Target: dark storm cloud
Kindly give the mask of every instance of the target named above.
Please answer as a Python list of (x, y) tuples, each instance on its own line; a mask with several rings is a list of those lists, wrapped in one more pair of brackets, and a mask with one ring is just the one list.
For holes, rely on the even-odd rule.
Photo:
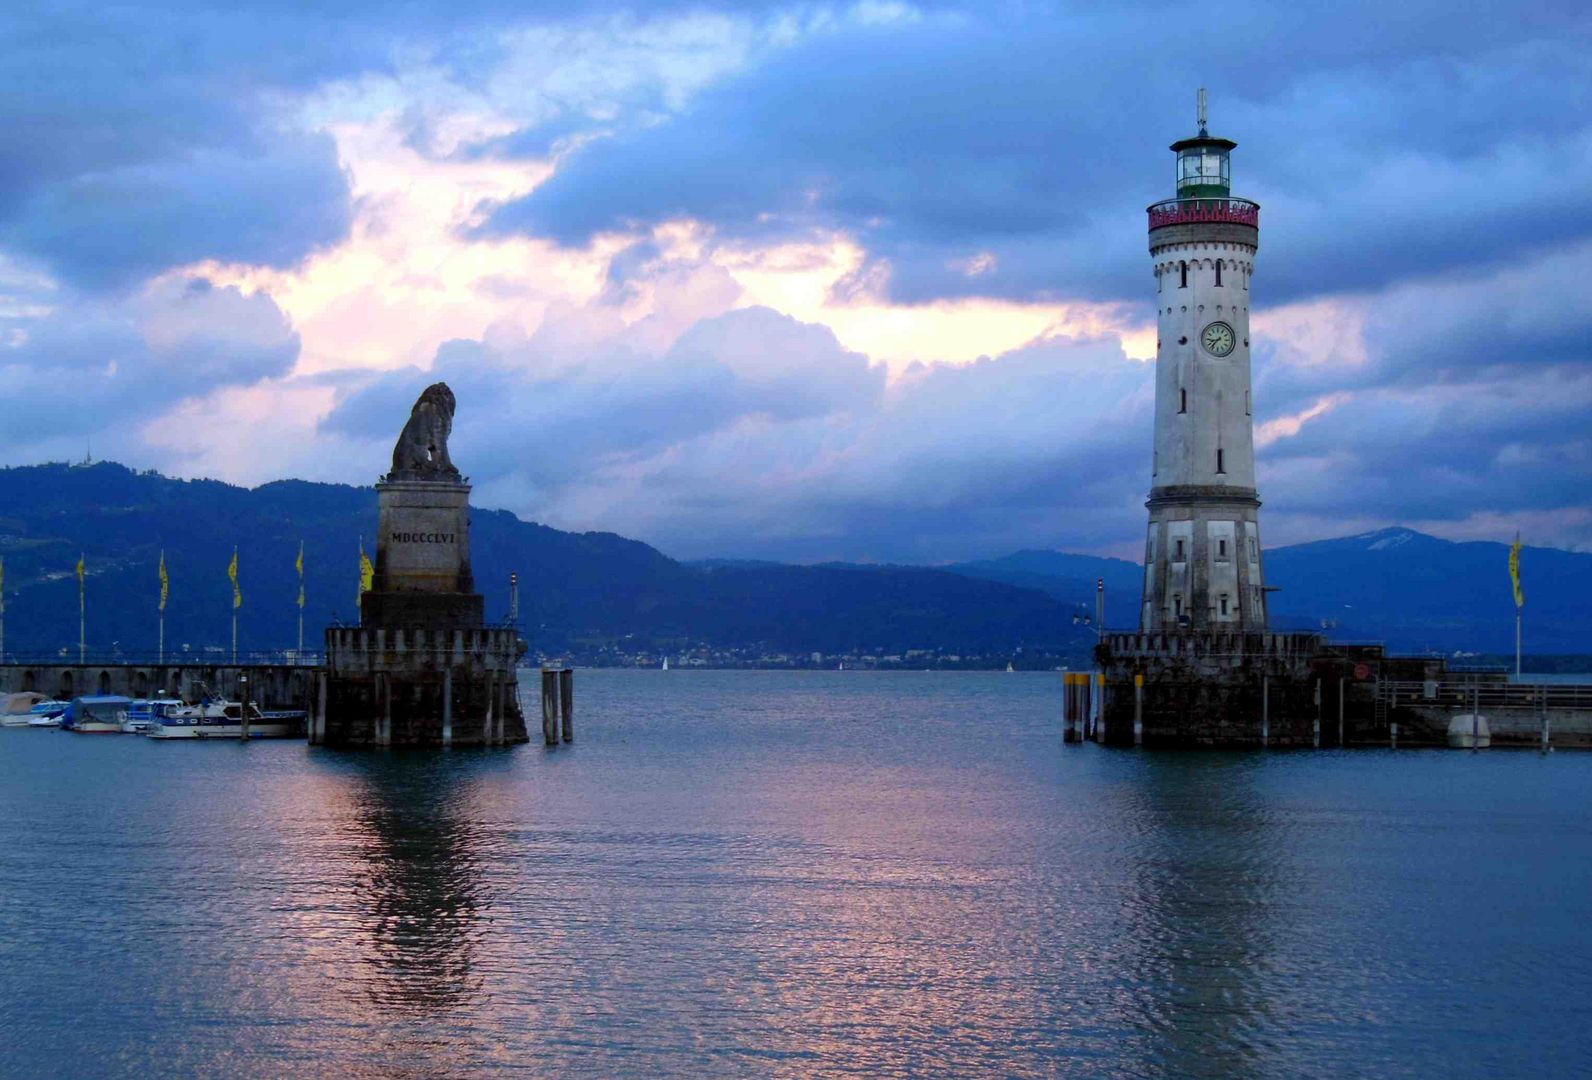
[[(1370, 4), (1354, 7), (1229, 5), (1218, 19), (1193, 19), (1182, 6), (1066, 13), (1034, 7), (821, 34), (712, 89), (662, 123), (654, 117), (573, 151), (548, 183), (495, 214), (489, 232), (528, 231), (579, 244), (596, 232), (690, 215), (745, 238), (786, 237), (816, 227), (849, 229), (892, 267), (891, 294), (906, 301), (969, 293), (1137, 298), (1142, 289), (1141, 257), (1122, 239), (1143, 232), (1143, 205), (1171, 193), (1170, 140), (1191, 133), (1193, 87), (1214, 86), (1214, 129), (1238, 138), (1236, 189), (1264, 202), (1265, 245), (1297, 256), (1269, 282), (1274, 298), (1363, 288), (1461, 263), (1486, 263), (1592, 232), (1592, 204), (1581, 195), (1592, 160), (1592, 76), (1583, 61), (1592, 24), (1581, 5), (1477, 8)], [(984, 250), (997, 256), (996, 270), (969, 279), (955, 265)]]

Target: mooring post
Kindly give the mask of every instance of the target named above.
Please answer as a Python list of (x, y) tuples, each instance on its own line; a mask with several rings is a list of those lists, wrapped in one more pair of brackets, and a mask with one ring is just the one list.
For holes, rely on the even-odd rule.
[(1338, 683), (1338, 745), (1342, 748), (1344, 744), (1344, 690), (1345, 684), (1344, 679), (1340, 676)]
[(559, 673), (560, 710), (562, 726), (562, 741), (570, 744), (574, 739), (573, 725), (574, 692), (573, 675), (573, 668), (564, 668)]
[(1546, 753), (1551, 752), (1551, 741), (1549, 716), (1546, 704), (1546, 684), (1540, 684), (1536, 687), (1539, 704), (1539, 711), (1541, 723), (1541, 752)]
[(240, 718), (241, 722), (240, 739), (245, 742), (249, 740), (250, 732), (248, 679), (246, 673), (239, 676), (240, 690)]
[(1313, 726), (1313, 748), (1319, 748), (1321, 744), (1321, 722), (1322, 700), (1322, 681), (1318, 677), (1315, 688), (1315, 696), (1316, 714)]
[(1106, 741), (1107, 686), (1105, 672), (1096, 673), (1095, 679), (1098, 698), (1096, 703), (1097, 709), (1095, 716), (1095, 741), (1099, 744), (1104, 745)]
[(1397, 744), (1398, 726), (1396, 722), (1390, 722), (1390, 745), (1392, 749), (1397, 749)]
[(1082, 722), (1084, 737), (1084, 741), (1093, 741), (1095, 732), (1094, 699), (1094, 680), (1091, 674), (1086, 673), (1081, 678), (1083, 691)]
[(443, 747), (451, 746), (452, 738), (452, 667), (444, 667), (442, 694), (442, 727), (441, 736)]
[(542, 669), (542, 705), (544, 742), (547, 747), (556, 747), (558, 743), (557, 720), (557, 674), (554, 670)]
[(1472, 751), (1476, 753), (1479, 749), (1479, 683), (1473, 682), (1472, 699)]
[(1269, 676), (1263, 676), (1263, 694), (1261, 738), (1263, 747), (1269, 746)]
[(1143, 746), (1143, 690), (1144, 678), (1143, 673), (1135, 674), (1135, 711), (1133, 732), (1134, 746)]
[(1080, 742), (1078, 726), (1078, 701), (1079, 695), (1075, 673), (1064, 673), (1064, 743)]

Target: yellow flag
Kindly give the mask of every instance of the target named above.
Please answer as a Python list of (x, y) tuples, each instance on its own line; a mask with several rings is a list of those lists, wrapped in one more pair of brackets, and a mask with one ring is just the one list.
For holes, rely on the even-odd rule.
[(1518, 531), (1510, 552), (1509, 566), (1515, 601), (1518, 608), (1523, 607), (1525, 601), (1520, 574), (1520, 557), (1522, 545)]
[(304, 567), (304, 547), (302, 539), (301, 541), (296, 564), (299, 580), (298, 605), (302, 610), (305, 606)]
[(77, 576), (81, 587), (84, 582), (86, 573), (84, 556), (80, 553), (80, 557), (76, 565), (75, 570)]
[(238, 556), (236, 546), (228, 568), (228, 575), (233, 587), (233, 593), (234, 609), (241, 608), (243, 600), (241, 589), (238, 578)]
[(372, 590), (374, 581), (374, 568), (361, 543), (360, 548), (360, 580), (359, 593), (362, 594)]
[(159, 570), (160, 590), (159, 610), (163, 612), (166, 607), (169, 594), (169, 579), (163, 549), (160, 556)]

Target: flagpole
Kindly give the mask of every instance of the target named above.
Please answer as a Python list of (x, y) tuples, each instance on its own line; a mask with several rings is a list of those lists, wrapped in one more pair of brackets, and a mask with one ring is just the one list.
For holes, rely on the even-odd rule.
[(158, 607), (158, 664), (164, 666), (164, 612), (167, 596), (167, 577), (164, 558), (164, 552), (162, 548), (160, 555), (159, 572), (161, 583), (161, 592)]

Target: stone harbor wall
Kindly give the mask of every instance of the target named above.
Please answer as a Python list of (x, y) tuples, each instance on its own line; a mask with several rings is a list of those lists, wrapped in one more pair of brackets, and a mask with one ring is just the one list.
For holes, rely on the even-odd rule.
[[(1389, 743), (1397, 717), (1387, 705), (1387, 688), (1393, 685), (1423, 685), (1445, 677), (1442, 659), (1388, 657), (1380, 646), (1335, 646), (1313, 633), (1213, 633), (1193, 631), (1159, 631), (1150, 633), (1106, 635), (1096, 653), (1106, 678), (1102, 738), (1109, 743), (1133, 745), (1135, 720), (1142, 725), (1142, 742), (1148, 746), (1327, 746)], [(1411, 729), (1406, 737), (1412, 745), (1423, 736)]]
[(496, 745), (527, 742), (528, 736), (518, 697), (516, 668), (523, 646), (515, 629), (502, 627), (446, 630), (363, 628), (329, 628), (326, 635), (327, 665), (317, 687), (310, 718), (310, 742), (330, 746), (449, 746)]
[(249, 698), (265, 709), (309, 709), (319, 669), (308, 665), (171, 662), (163, 664), (0, 664), (0, 693), (31, 691), (66, 700), (76, 696), (104, 694), (141, 698), (173, 693), (187, 701), (198, 700), (202, 687), (229, 700), (238, 700), (246, 687)]

